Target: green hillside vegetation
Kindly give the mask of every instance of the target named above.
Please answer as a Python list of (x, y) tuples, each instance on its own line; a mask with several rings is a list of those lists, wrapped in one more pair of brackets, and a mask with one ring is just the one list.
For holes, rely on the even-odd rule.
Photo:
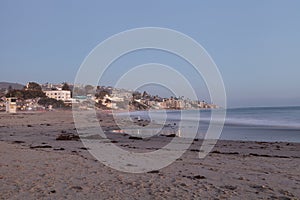
[(13, 89), (9, 88), (8, 91), (8, 93), (6, 95), (7, 98), (11, 97), (15, 97), (19, 99), (25, 100), (28, 99), (41, 98), (45, 98), (46, 96), (42, 89), (40, 85), (34, 82), (30, 82), (28, 85), (28, 87), (24, 87), (23, 89)]

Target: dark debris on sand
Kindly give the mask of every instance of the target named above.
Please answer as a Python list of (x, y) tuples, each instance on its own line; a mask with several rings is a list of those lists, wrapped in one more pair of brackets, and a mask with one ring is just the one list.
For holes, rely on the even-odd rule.
[(63, 133), (59, 135), (56, 137), (56, 140), (73, 140), (77, 141), (81, 138), (79, 136), (72, 133)]

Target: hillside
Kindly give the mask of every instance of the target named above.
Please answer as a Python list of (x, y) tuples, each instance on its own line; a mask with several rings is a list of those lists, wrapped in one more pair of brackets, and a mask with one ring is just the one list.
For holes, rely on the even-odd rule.
[(0, 82), (0, 89), (6, 89), (10, 86), (14, 89), (23, 89), (24, 87), (24, 85), (17, 83), (4, 82)]

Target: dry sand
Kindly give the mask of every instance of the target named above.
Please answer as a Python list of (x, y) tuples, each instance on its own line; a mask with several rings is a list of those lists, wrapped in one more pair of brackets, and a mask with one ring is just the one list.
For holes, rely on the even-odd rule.
[[(0, 113), (0, 199), (7, 199), (300, 199), (300, 157), (299, 153), (300, 143), (279, 143), (224, 141), (219, 141), (212, 152), (203, 159), (198, 159), (198, 151), (201, 141), (195, 141), (187, 152), (179, 159), (167, 167), (151, 173), (133, 174), (116, 171), (104, 165), (89, 154), (81, 142), (74, 137), (69, 140), (55, 140), (60, 134), (76, 134), (71, 111), (57, 111), (53, 112), (23, 113), (12, 114)], [(169, 139), (164, 136), (156, 137), (146, 141), (130, 139), (127, 135), (112, 133), (108, 136), (121, 147), (128, 150), (143, 151), (157, 148), (158, 143), (164, 143)], [(101, 113), (100, 120), (102, 125), (107, 129), (115, 128), (111, 118)]]

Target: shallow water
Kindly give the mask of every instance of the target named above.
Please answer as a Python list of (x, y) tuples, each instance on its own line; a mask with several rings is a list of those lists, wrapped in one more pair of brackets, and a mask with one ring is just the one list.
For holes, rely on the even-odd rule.
[[(227, 140), (263, 141), (276, 142), (300, 142), (300, 107), (261, 107), (257, 108), (244, 108), (226, 109), (227, 114), (220, 139)], [(195, 136), (195, 130), (197, 130), (196, 138), (204, 138), (207, 132), (208, 125), (213, 122), (218, 124), (222, 119), (211, 119), (211, 110), (186, 110), (182, 111), (178, 110), (169, 110), (167, 111), (140, 111), (128, 113), (118, 113), (119, 116), (130, 115), (130, 117), (137, 117), (168, 125), (165, 128), (153, 131), (150, 126), (139, 129), (124, 130), (132, 133), (137, 132), (142, 135), (144, 134), (150, 136), (157, 134), (169, 134), (170, 130), (176, 133), (176, 135), (189, 138)], [(223, 112), (217, 110), (214, 111), (219, 112)]]

